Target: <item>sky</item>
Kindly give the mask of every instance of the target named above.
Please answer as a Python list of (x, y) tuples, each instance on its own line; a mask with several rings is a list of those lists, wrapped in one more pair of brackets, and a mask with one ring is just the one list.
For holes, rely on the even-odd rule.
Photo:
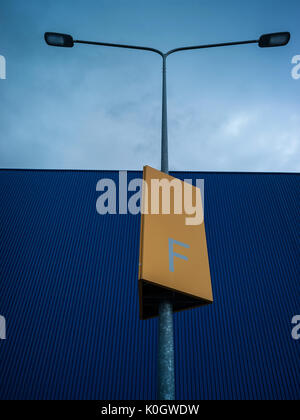
[(183, 46), (257, 39), (264, 33), (290, 31), (292, 37), (289, 45), (281, 48), (261, 49), (256, 44), (181, 52), (168, 57), (167, 64), (169, 170), (196, 171), (239, 171), (296, 172), (300, 171), (300, 79), (292, 78), (292, 58), (300, 54), (300, 0), (238, 0), (51, 0), (0, 0), (0, 55), (6, 60), (6, 79), (0, 79), (0, 168), (141, 170), (145, 164), (160, 169), (161, 116), (161, 91), (162, 61), (160, 56), (151, 52), (82, 45), (76, 45), (70, 49), (50, 47), (45, 44), (43, 32), (50, 31), (71, 34), (75, 39), (146, 46), (165, 51)]

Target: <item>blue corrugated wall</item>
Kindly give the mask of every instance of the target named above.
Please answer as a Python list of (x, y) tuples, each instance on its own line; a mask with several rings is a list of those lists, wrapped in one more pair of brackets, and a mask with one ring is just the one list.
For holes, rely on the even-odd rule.
[[(140, 321), (138, 303), (138, 264), (140, 216), (124, 215), (99, 215), (96, 211), (96, 183), (101, 177), (118, 180), (118, 172), (77, 171), (0, 170), (0, 314), (5, 316), (7, 324), (7, 340), (0, 340), (0, 399), (156, 399), (157, 320)], [(179, 178), (205, 178), (205, 222), (215, 303), (210, 306), (175, 314), (176, 382), (176, 399), (299, 399), (299, 341), (293, 341), (291, 320), (299, 311), (299, 174), (181, 173), (171, 173)], [(142, 176), (142, 172), (128, 172), (128, 179)]]

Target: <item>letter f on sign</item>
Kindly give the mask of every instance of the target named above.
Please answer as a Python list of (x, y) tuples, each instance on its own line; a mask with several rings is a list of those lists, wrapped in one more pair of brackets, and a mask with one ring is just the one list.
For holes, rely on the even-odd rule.
[(188, 261), (188, 258), (185, 256), (181, 254), (177, 253), (174, 252), (173, 245), (176, 244), (185, 248), (190, 248), (190, 246), (189, 245), (175, 240), (171, 238), (169, 238), (169, 270), (170, 272), (174, 272), (174, 257), (177, 257), (186, 261)]

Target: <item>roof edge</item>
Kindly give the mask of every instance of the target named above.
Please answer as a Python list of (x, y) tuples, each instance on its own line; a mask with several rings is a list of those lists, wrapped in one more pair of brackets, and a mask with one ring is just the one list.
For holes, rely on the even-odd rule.
[[(8, 171), (15, 172), (96, 172), (117, 172), (121, 171), (134, 172), (143, 172), (142, 169), (131, 170), (121, 169), (110, 170), (106, 169), (54, 169), (46, 168), (48, 169), (28, 168), (0, 168), (0, 172)], [(214, 174), (243, 174), (248, 175), (253, 174), (276, 175), (300, 175), (300, 172), (294, 171), (284, 172), (252, 171), (210, 171), (192, 170), (194, 171), (188, 170), (171, 170), (168, 172), (173, 173), (191, 173)]]

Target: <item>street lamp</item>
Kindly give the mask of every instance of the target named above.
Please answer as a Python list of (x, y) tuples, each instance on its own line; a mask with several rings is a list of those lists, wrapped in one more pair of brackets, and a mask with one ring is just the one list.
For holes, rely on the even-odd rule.
[(259, 40), (259, 45), (261, 48), (268, 47), (272, 47), (283, 46), (287, 45), (290, 39), (290, 33), (288, 32), (280, 32), (282, 33), (278, 33), (262, 35)]
[[(167, 119), (167, 100), (166, 77), (166, 60), (168, 56), (177, 52), (189, 50), (240, 45), (251, 44), (258, 44), (260, 48), (277, 47), (287, 45), (290, 39), (290, 32), (281, 32), (262, 35), (258, 40), (253, 40), (202, 45), (184, 47), (176, 48), (164, 53), (157, 49), (147, 47), (108, 43), (78, 40), (73, 40), (72, 36), (65, 34), (50, 32), (46, 32), (44, 37), (47, 44), (51, 46), (64, 47), (73, 47), (75, 43), (92, 45), (113, 47), (142, 50), (157, 53), (162, 57), (163, 62), (162, 91), (162, 116), (161, 139), (161, 171), (168, 174), (168, 142)], [(166, 301), (162, 301), (159, 306), (159, 337), (158, 360), (158, 399), (165, 400), (171, 400), (175, 399), (174, 353), (173, 320), (173, 306), (172, 302)]]
[(46, 43), (51, 46), (66, 47), (72, 47), (74, 46), (74, 42), (72, 36), (65, 34), (47, 32), (44, 36)]
[(44, 36), (46, 43), (51, 46), (64, 47), (68, 48), (73, 47), (75, 43), (93, 45), (114, 47), (150, 51), (159, 54), (163, 60), (162, 100), (162, 124), (161, 147), (161, 169), (163, 172), (168, 173), (168, 143), (167, 120), (167, 103), (166, 80), (166, 60), (168, 56), (177, 52), (188, 50), (230, 46), (249, 44), (258, 44), (260, 48), (286, 46), (290, 39), (290, 32), (283, 32), (267, 34), (263, 35), (257, 40), (242, 41), (203, 45), (192, 46), (177, 48), (164, 53), (157, 49), (147, 47), (108, 43), (78, 40), (74, 40), (71, 35), (51, 32), (46, 32)]

